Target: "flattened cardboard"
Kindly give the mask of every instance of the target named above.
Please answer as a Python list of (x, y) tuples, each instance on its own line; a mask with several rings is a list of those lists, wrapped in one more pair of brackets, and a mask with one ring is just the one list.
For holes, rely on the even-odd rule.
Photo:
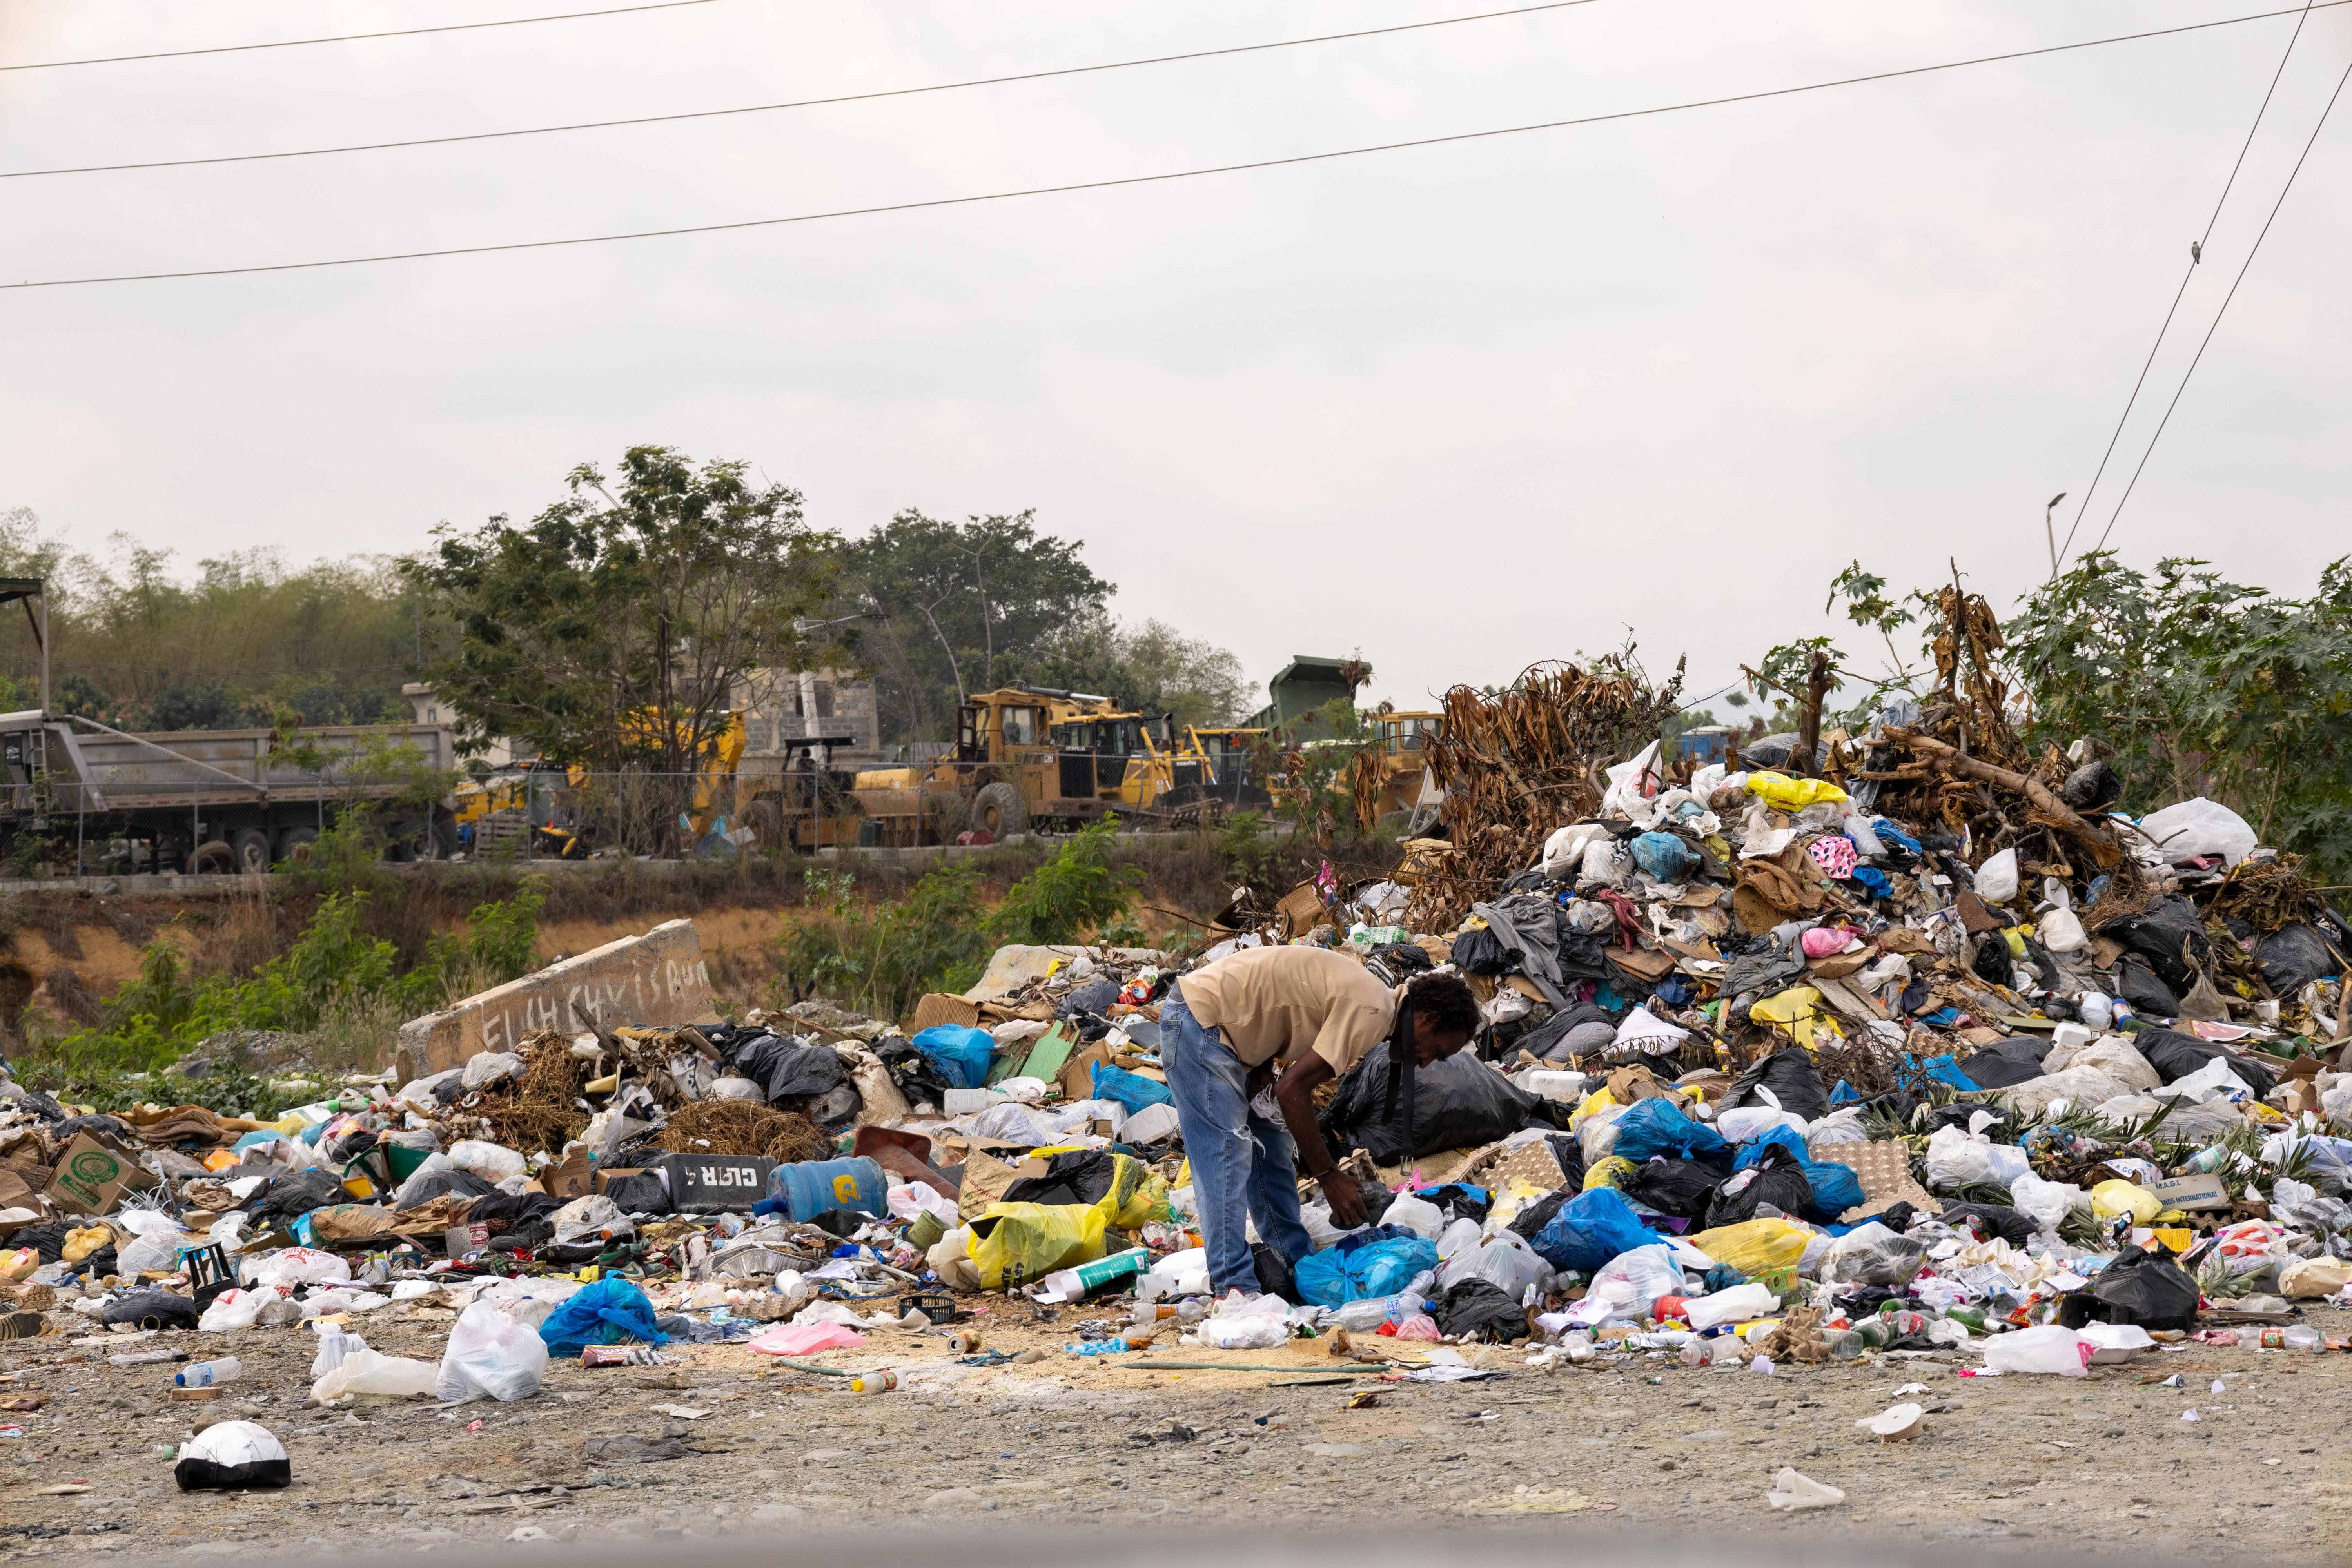
[(123, 1191), (142, 1191), (156, 1185), (157, 1179), (126, 1154), (112, 1149), (87, 1131), (78, 1133), (58, 1162), (51, 1182), (43, 1194), (62, 1208), (90, 1215), (102, 1215), (112, 1210)]
[(961, 995), (940, 993), (928, 993), (919, 1000), (909, 1033), (917, 1033), (937, 1026), (978, 1026), (980, 1020), (980, 1005)]
[(2194, 1175), (2146, 1184), (2147, 1189), (2166, 1209), (2178, 1208), (2189, 1211), (2224, 1210), (2230, 1208), (2231, 1201), (2221, 1180), (2214, 1175)]

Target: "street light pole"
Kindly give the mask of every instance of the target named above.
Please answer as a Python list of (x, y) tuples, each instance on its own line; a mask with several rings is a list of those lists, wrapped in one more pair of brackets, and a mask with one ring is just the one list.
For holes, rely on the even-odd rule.
[(2051, 575), (2053, 580), (2058, 574), (2059, 564), (2057, 549), (2054, 540), (2054, 528), (2051, 518), (2056, 505), (2064, 499), (2067, 492), (2060, 492), (2045, 505), (2045, 539), (2048, 545), (2051, 563)]

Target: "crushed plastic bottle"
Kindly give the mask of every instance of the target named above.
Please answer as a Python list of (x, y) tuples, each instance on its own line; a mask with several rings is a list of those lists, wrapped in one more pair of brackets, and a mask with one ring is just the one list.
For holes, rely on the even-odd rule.
[(1335, 1310), (1330, 1320), (1335, 1326), (1356, 1332), (1376, 1330), (1384, 1323), (1395, 1325), (1423, 1310), (1428, 1302), (1419, 1293), (1408, 1290), (1392, 1296), (1350, 1301)]

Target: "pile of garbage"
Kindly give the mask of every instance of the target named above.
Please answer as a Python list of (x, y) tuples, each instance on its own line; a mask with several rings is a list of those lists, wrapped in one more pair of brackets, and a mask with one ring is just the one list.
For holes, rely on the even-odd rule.
[[(1695, 771), (1621, 742), (1655, 725), (1657, 700), (1637, 683), (1549, 672), (1507, 694), (1454, 693), (1431, 761), (1448, 803), (1389, 877), (1348, 889), (1328, 875), (1296, 888), (1270, 920), (1181, 959), (1141, 949), (1004, 948), (970, 992), (926, 996), (908, 1027), (814, 1002), (729, 1024), (544, 1034), (407, 1083), (367, 1075), (268, 1122), (183, 1103), (103, 1115), (0, 1079), (0, 1331), (123, 1344), (116, 1361), (186, 1359), (175, 1333), (314, 1332), (314, 1397), (527, 1398), (553, 1356), (628, 1360), (726, 1343), (808, 1365), (835, 1352), (872, 1361), (877, 1328), (952, 1335), (974, 1292), (1015, 1294), (1045, 1308), (1115, 1297), (1122, 1314), (1086, 1318), (1068, 1352), (1132, 1356), (1175, 1342), (1210, 1354), (1346, 1333), (1391, 1375), (1433, 1382), (1504, 1374), (1443, 1352), (1464, 1342), (1517, 1343), (1539, 1369), (1635, 1358), (1775, 1370), (1909, 1350), (1982, 1372), (2068, 1374), (2179, 1341), (2330, 1349), (2299, 1303), (2352, 1304), (2352, 1077), (2336, 1065), (2352, 1027), (2347, 928), (2300, 871), (2225, 806), (2201, 797), (2128, 818), (2095, 760), (2022, 756), (1943, 710), (1891, 711), (1863, 733), (1777, 738)], [(1392, 985), (1434, 969), (1463, 974), (1483, 1004), (1475, 1047), (1427, 1068), (1399, 1110), (1381, 1047), (1322, 1096), (1320, 1127), (1375, 1201), (1353, 1231), (1307, 1204), (1308, 1256), (1257, 1248), (1261, 1293), (1211, 1296), (1174, 1106), (1159, 1064), (1159, 1005), (1187, 967), (1280, 941), (1345, 952)], [(364, 1343), (367, 1313), (425, 1297), (460, 1310), (438, 1363), (380, 1355)], [(184, 1485), (284, 1463), (245, 1433), (183, 1462)]]

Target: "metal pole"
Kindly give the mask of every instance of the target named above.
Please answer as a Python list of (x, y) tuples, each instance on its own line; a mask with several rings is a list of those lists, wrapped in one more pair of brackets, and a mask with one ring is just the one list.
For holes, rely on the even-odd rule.
[[(48, 607), (45, 583), (42, 593), (41, 623), (41, 647), (42, 666), (41, 705), (45, 725), (50, 710), (50, 675)], [(46, 730), (43, 745), (46, 751)]]

